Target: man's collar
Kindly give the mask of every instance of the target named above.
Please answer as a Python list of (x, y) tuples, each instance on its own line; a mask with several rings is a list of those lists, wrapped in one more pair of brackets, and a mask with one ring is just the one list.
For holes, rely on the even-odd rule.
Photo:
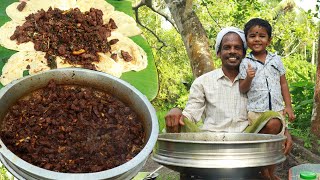
[(223, 73), (222, 68), (219, 68), (218, 71), (217, 75), (217, 79), (219, 79), (225, 76), (224, 71)]
[[(229, 79), (230, 78), (226, 76), (223, 71), (222, 68), (219, 68), (218, 71), (216, 78), (217, 76), (217, 80), (220, 79), (225, 78)], [(235, 80), (236, 82), (239, 78), (239, 73), (235, 78), (234, 82)]]

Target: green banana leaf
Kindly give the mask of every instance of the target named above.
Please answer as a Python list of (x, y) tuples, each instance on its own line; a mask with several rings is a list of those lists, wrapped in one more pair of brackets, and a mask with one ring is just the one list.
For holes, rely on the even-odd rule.
[[(134, 42), (144, 49), (147, 54), (148, 58), (148, 64), (147, 68), (138, 72), (133, 71), (127, 72), (122, 74), (121, 79), (131, 84), (146, 96), (150, 100), (154, 99), (158, 92), (158, 76), (153, 56), (152, 51), (146, 40), (140, 35), (132, 37), (131, 38)], [(107, 0), (107, 2), (113, 5), (117, 11), (121, 11), (133, 17), (132, 2), (129, 0)], [(16, 2), (19, 0), (5, 0), (0, 3), (0, 27), (6, 22), (11, 20), (6, 14), (5, 10), (7, 6), (14, 2)], [(1, 46), (0, 47), (0, 73), (2, 73), (2, 69), (4, 65), (8, 59), (13, 54), (17, 52), (15, 51), (9, 50)], [(0, 83), (0, 88), (4, 87)], [(23, 73), (27, 75), (29, 73)], [(45, 1), (42, 2), (45, 3)]]
[(193, 122), (186, 118), (182, 121), (186, 124), (183, 126), (181, 126), (180, 132), (188, 133), (189, 131), (189, 133), (194, 132), (199, 132), (201, 131), (199, 127), (198, 128), (197, 124), (193, 123)]

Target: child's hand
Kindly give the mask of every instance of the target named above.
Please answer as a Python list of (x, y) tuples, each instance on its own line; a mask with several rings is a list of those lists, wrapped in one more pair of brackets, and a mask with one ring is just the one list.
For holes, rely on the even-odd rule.
[(248, 63), (247, 76), (247, 78), (252, 79), (255, 77), (255, 71), (252, 67), (250, 63)]
[(293, 122), (295, 118), (295, 117), (292, 107), (285, 107), (284, 112), (283, 110), (284, 117), (287, 113), (290, 122)]

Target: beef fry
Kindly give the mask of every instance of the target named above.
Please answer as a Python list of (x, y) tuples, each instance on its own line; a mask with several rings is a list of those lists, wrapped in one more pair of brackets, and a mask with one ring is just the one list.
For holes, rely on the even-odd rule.
[(54, 171), (70, 173), (82, 173), (95, 172), (109, 169), (122, 164), (130, 160), (141, 151), (144, 145), (145, 137), (144, 130), (142, 122), (131, 108), (108, 93), (93, 88), (74, 85), (57, 85), (53, 80), (46, 87), (35, 91), (28, 95), (18, 100), (9, 110), (3, 122), (0, 134), (2, 140), (9, 149), (18, 156), (30, 163), (43, 168)]
[(30, 41), (34, 43), (34, 50), (45, 52), (50, 68), (54, 63), (52, 61), (54, 56), (61, 56), (69, 63), (75, 65), (79, 65), (85, 68), (96, 70), (96, 69), (92, 62), (98, 62), (99, 60), (98, 52), (106, 53), (111, 51), (110, 44), (117, 43), (114, 41), (109, 43), (107, 39), (111, 35), (111, 31), (117, 28), (115, 22), (111, 19), (107, 24), (103, 24), (103, 12), (98, 9), (92, 8), (88, 11), (83, 13), (77, 8), (64, 11), (56, 8), (52, 10), (51, 6), (47, 11), (41, 10), (26, 17), (26, 20), (22, 26), (18, 26), (13, 35), (9, 38), (12, 40), (17, 40), (17, 44), (28, 42)]

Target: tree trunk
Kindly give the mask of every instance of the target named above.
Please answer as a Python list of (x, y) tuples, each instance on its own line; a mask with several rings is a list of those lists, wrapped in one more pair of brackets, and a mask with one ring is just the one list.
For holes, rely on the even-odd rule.
[(192, 0), (164, 0), (168, 6), (176, 25), (185, 45), (188, 56), (190, 60), (192, 71), (195, 78), (201, 75), (214, 69), (213, 61), (209, 46), (209, 41), (205, 31), (199, 19), (195, 13), (192, 9)]
[(311, 128), (311, 133), (317, 137), (320, 138), (320, 109), (319, 105), (320, 103), (320, 58), (320, 37), (319, 35), (318, 44), (318, 58), (317, 65), (316, 78), (316, 82), (314, 96), (314, 104), (312, 117)]

